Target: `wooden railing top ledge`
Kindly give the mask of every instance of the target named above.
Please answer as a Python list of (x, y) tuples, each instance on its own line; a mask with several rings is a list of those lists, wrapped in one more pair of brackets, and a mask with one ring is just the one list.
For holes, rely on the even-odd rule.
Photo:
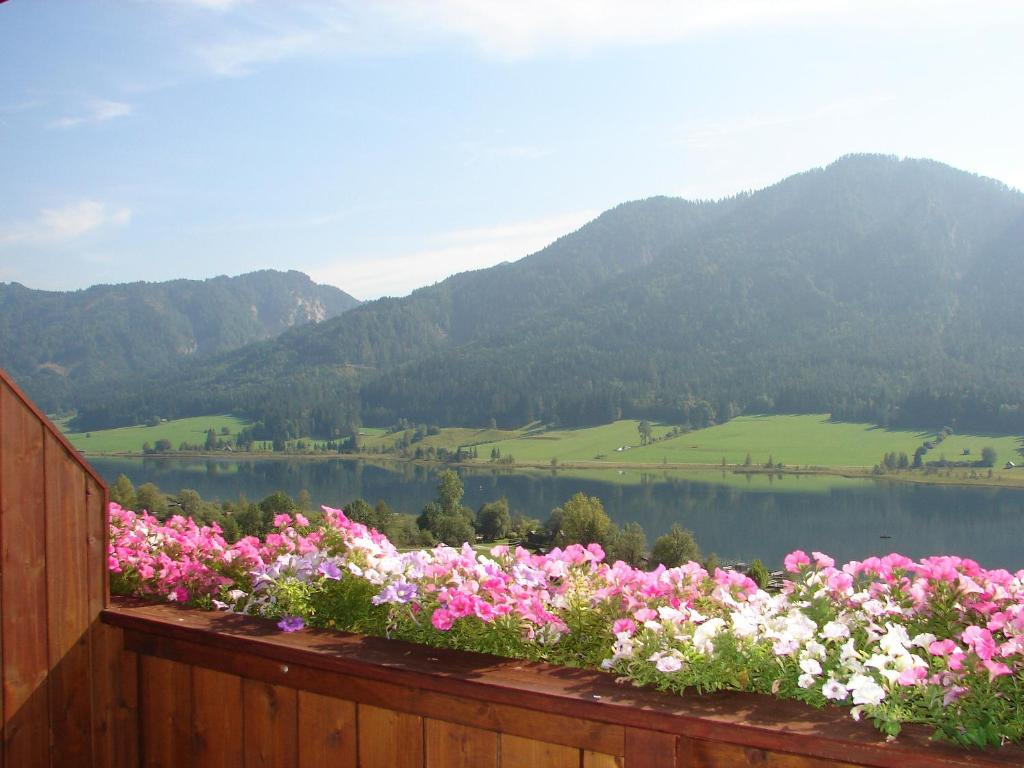
[[(104, 621), (127, 630), (129, 643), (142, 652), (171, 657), (194, 665), (214, 667), (244, 653), (277, 663), (299, 689), (303, 679), (316, 680), (321, 688), (330, 675), (347, 676), (571, 717), (747, 746), (890, 768), (991, 766), (1024, 765), (1024, 749), (1017, 747), (972, 752), (928, 740), (925, 729), (909, 726), (896, 741), (888, 742), (868, 723), (854, 723), (844, 709), (816, 710), (800, 703), (751, 694), (729, 693), (683, 697), (617, 684), (611, 676), (598, 672), (499, 658), (483, 654), (437, 649), (403, 642), (323, 630), (282, 633), (268, 620), (115, 598), (112, 607), (103, 613)], [(244, 663), (239, 663), (240, 674), (246, 675)], [(345, 689), (333, 693), (345, 699)]]

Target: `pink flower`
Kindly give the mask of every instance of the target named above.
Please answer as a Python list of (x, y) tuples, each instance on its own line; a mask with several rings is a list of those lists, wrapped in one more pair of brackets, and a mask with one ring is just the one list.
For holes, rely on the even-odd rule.
[(451, 627), (453, 623), (453, 615), (447, 610), (438, 608), (440, 609), (435, 610), (431, 618), (431, 622), (435, 628), (441, 631), (448, 631)]
[(925, 679), (928, 674), (928, 669), (922, 666), (920, 667), (911, 667), (901, 672), (898, 678), (898, 683), (902, 686), (911, 686), (916, 684)]
[(965, 630), (962, 637), (964, 643), (970, 647), (981, 660), (988, 661), (996, 652), (996, 646), (991, 632), (987, 629), (972, 625)]
[(813, 551), (812, 555), (819, 568), (832, 568), (836, 565), (834, 559), (818, 551)]
[(627, 618), (623, 618), (615, 621), (612, 626), (612, 632), (616, 635), (623, 633), (634, 634), (636, 630), (636, 626), (635, 622)]
[(784, 566), (786, 570), (792, 573), (798, 573), (801, 566), (810, 565), (810, 559), (804, 551), (800, 550), (796, 550), (785, 557), (784, 562)]
[(273, 520), (273, 524), (275, 528), (280, 528), (289, 526), (292, 521), (291, 515), (284, 513), (276, 514)]
[(1012, 675), (1012, 670), (1005, 664), (985, 659), (982, 663), (988, 669), (990, 682), (1003, 675)]

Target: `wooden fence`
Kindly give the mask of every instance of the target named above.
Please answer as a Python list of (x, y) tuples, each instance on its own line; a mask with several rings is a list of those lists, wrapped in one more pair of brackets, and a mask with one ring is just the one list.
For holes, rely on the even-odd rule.
[(0, 653), (3, 687), (2, 699), (3, 743), (0, 753), (0, 766), (107, 766), (115, 732), (109, 718), (107, 660), (119, 640), (119, 633), (99, 622), (99, 615), (107, 602), (106, 529), (104, 522), (107, 494), (105, 483), (0, 369)]
[(1024, 749), (968, 752), (928, 741), (923, 730), (912, 728), (889, 744), (867, 723), (853, 723), (844, 710), (818, 710), (765, 697), (738, 694), (680, 697), (619, 685), (608, 675), (324, 631), (284, 634), (266, 620), (122, 600), (110, 601), (107, 595), (105, 485), (0, 370), (0, 644), (3, 732), (0, 767), (187, 768), (223, 767), (340, 768), (728, 768), (751, 765), (766, 768), (1001, 768), (1024, 765)]

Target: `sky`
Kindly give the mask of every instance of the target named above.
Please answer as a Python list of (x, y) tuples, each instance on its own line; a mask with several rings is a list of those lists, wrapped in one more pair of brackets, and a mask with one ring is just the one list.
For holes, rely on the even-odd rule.
[(1024, 101), (1020, 97), (1024, 58), (1024, 3), (884, 0), (557, 0), (11, 0), (0, 3), (0, 280), (48, 290), (73, 290), (99, 283), (199, 278), (270, 268), (299, 270), (362, 299), (402, 295), (452, 274), (522, 258), (621, 202), (658, 195), (711, 199), (761, 187), (855, 151), (929, 157), (1024, 189)]

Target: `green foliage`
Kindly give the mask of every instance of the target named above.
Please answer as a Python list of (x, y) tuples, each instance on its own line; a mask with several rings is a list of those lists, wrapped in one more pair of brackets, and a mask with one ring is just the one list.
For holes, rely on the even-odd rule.
[(611, 549), (606, 559), (610, 561), (621, 560), (634, 567), (642, 567), (645, 563), (647, 552), (647, 542), (646, 535), (641, 524), (634, 522), (630, 522), (625, 525), (611, 541)]
[(599, 543), (607, 550), (618, 532), (605, 511), (599, 498), (586, 496), (582, 493), (577, 493), (562, 505), (560, 529), (556, 541), (559, 545)]
[(768, 586), (771, 578), (770, 572), (760, 559), (755, 559), (750, 565), (747, 575), (761, 588), (765, 590)]
[(677, 524), (673, 524), (670, 532), (659, 537), (655, 541), (651, 551), (649, 561), (652, 566), (660, 564), (669, 568), (678, 566), (691, 560), (700, 561), (700, 552), (692, 533)]
[(137, 504), (137, 498), (135, 489), (129, 478), (123, 474), (119, 474), (114, 483), (109, 490), (110, 500), (129, 510), (136, 510)]
[(484, 541), (491, 542), (504, 538), (508, 535), (511, 527), (511, 518), (507, 500), (503, 498), (497, 501), (483, 504), (478, 510), (475, 523), (476, 530), (480, 534)]

